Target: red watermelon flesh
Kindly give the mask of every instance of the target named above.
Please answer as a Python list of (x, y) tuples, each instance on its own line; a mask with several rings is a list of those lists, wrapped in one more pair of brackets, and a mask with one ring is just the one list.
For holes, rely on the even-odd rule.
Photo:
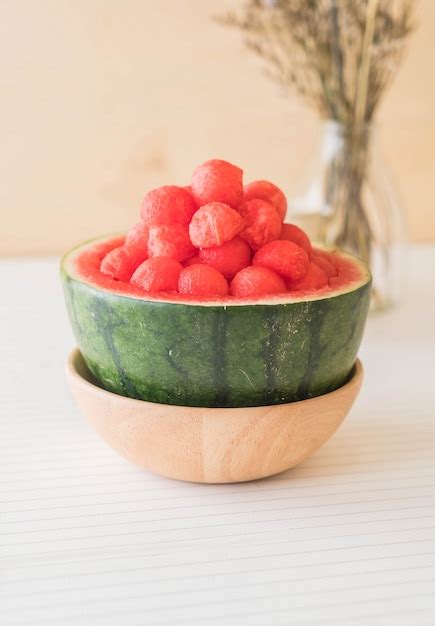
[[(105, 291), (133, 297), (165, 301), (169, 300), (177, 302), (204, 301), (212, 300), (216, 302), (229, 303), (235, 300), (250, 301), (264, 298), (268, 301), (276, 296), (249, 296), (238, 297), (230, 295), (224, 296), (192, 296), (187, 294), (160, 292), (147, 292), (132, 283), (117, 279), (102, 271), (102, 262), (109, 253), (123, 246), (125, 240), (124, 236), (117, 236), (91, 242), (80, 248), (74, 256), (74, 265), (76, 274), (83, 280)], [(353, 285), (361, 281), (366, 271), (363, 265), (354, 259), (338, 251), (327, 251), (314, 248), (314, 254), (320, 254), (335, 267), (337, 274), (329, 279), (329, 283), (319, 290), (319, 294), (326, 296), (339, 290), (347, 290)], [(287, 292), (286, 297), (295, 301), (312, 295), (313, 291), (309, 289), (304, 290), (299, 287), (298, 291)]]
[(288, 240), (296, 244), (305, 250), (310, 257), (313, 249), (309, 238), (305, 232), (300, 228), (293, 224), (283, 224), (282, 230), (280, 235), (280, 239)]
[(237, 272), (251, 264), (251, 250), (248, 243), (239, 237), (236, 237), (220, 246), (201, 249), (198, 256), (199, 262), (207, 264), (213, 267), (223, 274), (227, 280), (231, 280)]
[(304, 276), (298, 280), (289, 282), (288, 287), (291, 292), (298, 291), (307, 292), (313, 292), (319, 290), (328, 285), (328, 277), (322, 269), (314, 263), (310, 262)]
[(183, 268), (180, 274), (178, 284), (178, 290), (180, 294), (186, 294), (199, 297), (222, 296), (227, 296), (229, 289), (228, 284), (223, 275), (214, 268), (208, 265), (202, 264), (196, 264)]
[(125, 282), (129, 281), (133, 273), (142, 261), (146, 259), (147, 253), (141, 249), (133, 246), (122, 245), (111, 250), (104, 258), (101, 263), (101, 273), (116, 280)]
[(191, 257), (185, 261), (184, 260), (183, 266), (186, 267), (195, 264), (200, 264), (201, 262), (201, 258), (200, 260), (199, 254), (196, 254), (192, 257)]
[(282, 221), (284, 220), (287, 210), (287, 201), (285, 195), (277, 186), (270, 182), (265, 180), (258, 180), (245, 185), (244, 190), (244, 201), (255, 199), (260, 199), (272, 205), (278, 213)]
[(190, 193), (181, 187), (168, 185), (154, 189), (146, 194), (143, 200), (141, 210), (141, 216), (144, 223), (148, 226), (156, 226), (161, 225), (172, 226), (177, 224), (188, 225), (197, 207)]
[(149, 228), (142, 220), (133, 226), (127, 233), (124, 246), (129, 247), (141, 248), (145, 251), (147, 251), (149, 232)]
[(244, 222), (239, 213), (226, 204), (219, 202), (212, 202), (200, 207), (196, 212), (191, 221), (189, 228), (190, 239), (193, 245), (199, 248), (208, 248), (221, 245), (234, 238), (244, 227)]
[(275, 272), (268, 268), (260, 266), (249, 266), (239, 271), (233, 279), (230, 286), (230, 292), (232, 296), (244, 298), (250, 298), (267, 295), (281, 294), (286, 292), (286, 286), (284, 280)]
[(279, 238), (282, 227), (281, 219), (276, 210), (272, 205), (262, 200), (254, 199), (243, 203), (240, 208), (240, 212), (247, 225), (240, 235), (247, 241), (253, 250), (257, 250), (269, 242)]
[(266, 244), (256, 252), (253, 260), (253, 264), (263, 266), (273, 270), (283, 277), (293, 281), (301, 279), (307, 271), (309, 263), (309, 257), (305, 250), (294, 243), (290, 241), (282, 240), (276, 240)]
[[(84, 272), (90, 272), (102, 287), (118, 292), (166, 298), (165, 293), (171, 292), (171, 298), (189, 301), (195, 299), (239, 300), (272, 297), (300, 298), (307, 294), (323, 294), (331, 289), (345, 290), (349, 282), (357, 279), (356, 273), (364, 272), (354, 260), (354, 267), (345, 254), (313, 248), (308, 235), (296, 225), (281, 223), (288, 206), (282, 191), (272, 182), (265, 180), (254, 181), (243, 187), (243, 170), (227, 161), (212, 159), (201, 164), (194, 170), (190, 185), (184, 186), (168, 185), (151, 190), (144, 198), (141, 209), (141, 221), (134, 225), (117, 245), (110, 245), (102, 256), (99, 242), (95, 243), (98, 251), (98, 273), (94, 276), (94, 266), (83, 266)], [(227, 280), (232, 282), (230, 291)]]
[(331, 261), (324, 253), (320, 251), (316, 251), (316, 252), (312, 254), (311, 261), (323, 270), (328, 277), (329, 280), (332, 277), (337, 275), (337, 270)]
[(149, 231), (148, 252), (150, 257), (171, 257), (181, 262), (194, 255), (196, 251), (190, 240), (188, 226), (174, 225), (172, 226), (152, 226)]
[(191, 183), (192, 194), (198, 206), (201, 206), (213, 202), (221, 202), (235, 208), (239, 206), (243, 198), (243, 171), (238, 167), (224, 160), (213, 159), (205, 162), (195, 168), (192, 176)]
[(135, 271), (131, 278), (131, 284), (146, 292), (176, 292), (178, 288), (178, 279), (183, 266), (174, 259), (169, 257), (154, 257), (143, 262)]

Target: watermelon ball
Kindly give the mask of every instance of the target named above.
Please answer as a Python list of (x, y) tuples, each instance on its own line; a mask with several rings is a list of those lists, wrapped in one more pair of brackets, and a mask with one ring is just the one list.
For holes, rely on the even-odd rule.
[(222, 245), (199, 250), (199, 257), (200, 261), (213, 267), (223, 274), (226, 279), (231, 280), (235, 275), (239, 271), (250, 264), (251, 258), (251, 251), (248, 243), (239, 237), (235, 238), (227, 242)]
[(305, 276), (296, 281), (292, 281), (288, 283), (288, 289), (292, 292), (299, 292), (303, 291), (310, 292), (318, 290), (328, 285), (328, 277), (322, 269), (312, 262), (310, 262)]
[(182, 266), (179, 262), (172, 258), (168, 257), (153, 257), (143, 262), (132, 275), (130, 282), (134, 285), (147, 292), (177, 291), (179, 278)]
[(194, 215), (190, 224), (189, 229), (190, 238), (193, 245), (199, 248), (207, 248), (221, 245), (232, 239), (244, 228), (245, 224), (239, 213), (226, 204), (219, 202), (212, 202), (199, 208)]
[(305, 232), (300, 228), (293, 224), (283, 224), (280, 239), (287, 240), (292, 242), (296, 244), (305, 250), (310, 257), (312, 253), (312, 246), (309, 238)]
[(149, 257), (171, 257), (181, 262), (195, 254), (195, 249), (191, 243), (187, 226), (175, 225), (171, 226), (152, 226), (149, 231), (148, 250)]
[(141, 212), (142, 219), (146, 225), (168, 225), (170, 226), (175, 224), (188, 225), (197, 207), (191, 195), (184, 188), (176, 186), (165, 186), (154, 189), (146, 194), (142, 203)]
[(243, 203), (240, 208), (240, 213), (247, 224), (246, 228), (242, 231), (241, 236), (248, 242), (252, 249), (256, 250), (271, 241), (279, 238), (281, 232), (282, 224), (281, 220), (275, 208), (270, 204), (262, 200), (254, 199)]
[(290, 241), (276, 240), (267, 244), (258, 250), (253, 259), (253, 265), (260, 265), (273, 270), (285, 278), (294, 281), (302, 278), (305, 274), (308, 268), (309, 262), (309, 257), (305, 250)]
[(272, 205), (278, 213), (282, 221), (284, 220), (287, 210), (287, 201), (285, 195), (277, 186), (270, 182), (265, 180), (258, 180), (245, 185), (244, 190), (244, 199), (245, 201), (253, 199), (260, 199)]
[(193, 196), (199, 207), (212, 202), (221, 202), (237, 208), (243, 200), (243, 182), (242, 184), (243, 171), (238, 167), (226, 161), (214, 159), (207, 161), (196, 167), (192, 175), (191, 186)]
[(136, 269), (146, 256), (146, 250), (145, 253), (145, 257), (143, 250), (132, 247), (121, 246), (111, 250), (103, 259), (100, 266), (101, 273), (114, 279), (119, 281), (128, 282)]
[(322, 269), (325, 273), (327, 275), (328, 279), (337, 275), (337, 270), (335, 267), (326, 256), (318, 251), (316, 251), (312, 256), (311, 261), (316, 265)]
[(182, 187), (184, 188), (183, 189), (187, 191), (191, 197), (195, 204), (198, 209), (200, 205), (198, 205), (193, 197), (192, 189), (191, 185), (186, 185)]
[(141, 248), (146, 251), (148, 243), (149, 229), (141, 220), (131, 228), (127, 233), (125, 240), (124, 247), (130, 247)]
[(237, 297), (255, 297), (265, 295), (271, 295), (286, 292), (286, 286), (282, 278), (275, 272), (268, 268), (260, 266), (248, 266), (237, 273), (231, 282), (230, 287), (230, 295)]
[(202, 264), (196, 264), (183, 268), (179, 276), (178, 287), (179, 293), (205, 297), (220, 296), (226, 296), (229, 291), (228, 283), (222, 274), (214, 268), (208, 265)]

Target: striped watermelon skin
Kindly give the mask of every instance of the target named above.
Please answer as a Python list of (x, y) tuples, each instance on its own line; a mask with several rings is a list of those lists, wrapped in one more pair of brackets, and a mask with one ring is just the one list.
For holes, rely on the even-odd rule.
[(370, 278), (369, 274), (351, 291), (329, 295), (322, 299), (237, 305), (166, 302), (136, 298), (100, 289), (74, 274), (64, 259), (61, 272), (66, 303), (72, 327), (80, 349), (91, 372), (102, 387), (117, 394), (154, 402), (190, 406), (221, 407), (236, 407), (266, 405), (302, 400), (329, 392), (344, 384), (353, 367), (362, 337), (370, 301)]

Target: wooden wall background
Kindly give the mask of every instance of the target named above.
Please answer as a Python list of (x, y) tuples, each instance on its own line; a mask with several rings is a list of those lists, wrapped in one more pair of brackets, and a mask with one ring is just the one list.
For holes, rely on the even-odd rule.
[[(235, 1), (183, 0), (2, 0), (0, 4), (0, 210), (1, 214), (0, 245), (1, 254), (35, 254), (58, 253), (77, 242), (98, 234), (125, 228), (134, 220), (145, 189), (165, 183), (187, 183), (192, 166), (209, 157), (222, 157), (244, 166), (247, 178), (267, 177), (291, 192), (299, 178), (318, 134), (318, 119), (295, 95), (285, 96), (261, 74), (258, 60), (245, 51), (239, 33), (219, 27), (210, 17)], [(412, 41), (406, 61), (385, 102), (379, 121), (381, 145), (399, 186), (413, 241), (435, 241), (435, 1), (419, 0), (419, 29)]]

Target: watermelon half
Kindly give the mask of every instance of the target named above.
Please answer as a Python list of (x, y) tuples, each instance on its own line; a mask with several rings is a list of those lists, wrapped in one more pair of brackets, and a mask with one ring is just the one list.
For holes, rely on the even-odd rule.
[(79, 347), (89, 369), (103, 388), (124, 396), (167, 404), (212, 407), (238, 407), (275, 404), (301, 400), (329, 392), (345, 383), (351, 372), (362, 337), (370, 300), (371, 276), (365, 266), (355, 259), (337, 251), (329, 254), (339, 272), (332, 285), (316, 293), (299, 293), (238, 300), (230, 296), (219, 299), (198, 299), (177, 294), (147, 294), (129, 283), (122, 283), (102, 274), (98, 267), (107, 252), (123, 243), (124, 236), (112, 236), (85, 243), (66, 254), (62, 261), (61, 272), (69, 316)]

